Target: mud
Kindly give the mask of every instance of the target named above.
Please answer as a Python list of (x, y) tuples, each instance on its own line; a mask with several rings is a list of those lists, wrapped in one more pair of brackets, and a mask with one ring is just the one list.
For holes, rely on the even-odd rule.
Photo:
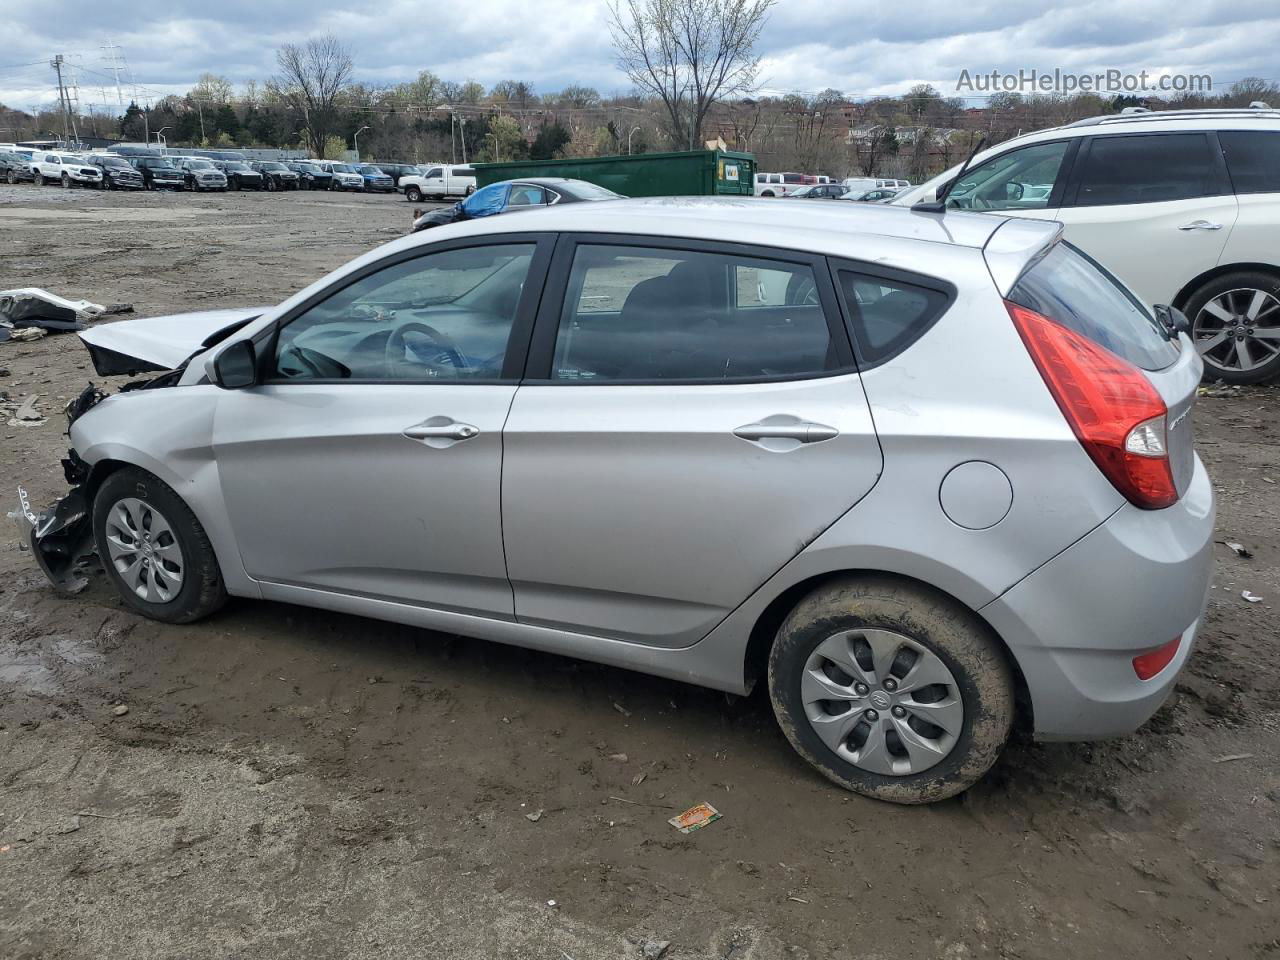
[[(1248, 561), (1220, 545), (1206, 628), (1174, 697), (1138, 735), (1096, 745), (1014, 745), (977, 789), (935, 806), (905, 809), (847, 795), (804, 765), (778, 730), (763, 690), (745, 699), (533, 652), (278, 604), (238, 601), (206, 623), (172, 628), (128, 614), (100, 578), (77, 597), (55, 596), (8, 529), (0, 547), (0, 955), (16, 958), (611, 958), (637, 956), (640, 939), (673, 940), (668, 958), (1268, 957), (1280, 955), (1280, 666), (1276, 657), (1280, 467), (1279, 392), (1265, 387), (1203, 397), (1196, 414), (1200, 446), (1220, 494), (1220, 537), (1250, 548)], [(276, 301), (408, 226), (412, 206), (395, 198), (321, 194), (131, 195), (0, 186), (0, 287), (38, 285), (68, 297), (135, 304), (140, 315)], [(27, 483), (37, 504), (62, 493), (60, 407), (94, 375), (76, 337), (0, 344), (4, 405), (0, 491)], [(677, 834), (666, 819), (699, 801), (713, 802), (724, 818), (691, 835)], [(11, 426), (13, 403), (34, 392), (47, 421)]]

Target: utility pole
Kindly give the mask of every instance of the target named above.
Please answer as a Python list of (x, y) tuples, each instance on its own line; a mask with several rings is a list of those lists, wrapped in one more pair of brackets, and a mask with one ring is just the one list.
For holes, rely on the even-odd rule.
[(66, 58), (61, 54), (57, 54), (50, 62), (50, 66), (55, 69), (57, 76), (60, 107), (63, 114), (64, 124), (63, 137), (64, 141), (68, 141), (75, 135), (74, 122), (71, 116), (71, 111), (69, 99), (64, 87), (62, 75), (62, 67)]

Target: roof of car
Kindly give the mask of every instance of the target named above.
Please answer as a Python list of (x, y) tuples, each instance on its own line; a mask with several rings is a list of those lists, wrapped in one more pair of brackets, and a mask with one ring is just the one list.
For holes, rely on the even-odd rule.
[(470, 233), (529, 230), (615, 232), (743, 242), (815, 250), (837, 250), (846, 246), (850, 237), (881, 237), (980, 248), (1006, 220), (1000, 217), (955, 211), (940, 215), (878, 205), (812, 204), (785, 204), (765, 198), (720, 196), (622, 199), (601, 203), (559, 205), (510, 217), (495, 217), (460, 225)]

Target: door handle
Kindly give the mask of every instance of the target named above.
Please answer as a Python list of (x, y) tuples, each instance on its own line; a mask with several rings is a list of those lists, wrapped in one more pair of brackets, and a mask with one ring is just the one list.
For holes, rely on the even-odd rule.
[(411, 439), (423, 441), (426, 445), (439, 448), (450, 446), (455, 443), (471, 439), (479, 434), (480, 430), (474, 425), (458, 422), (444, 416), (434, 416), (417, 424), (409, 426), (402, 431), (404, 436)]
[(789, 417), (780, 416), (767, 418), (763, 421), (741, 426), (732, 430), (735, 436), (751, 442), (766, 440), (788, 440), (797, 441), (802, 444), (819, 442), (832, 439), (839, 435), (839, 431), (833, 427)]
[(1222, 229), (1223, 225), (1219, 223), (1212, 222), (1202, 219), (1183, 224), (1177, 228), (1182, 231), (1201, 230), (1215, 231)]

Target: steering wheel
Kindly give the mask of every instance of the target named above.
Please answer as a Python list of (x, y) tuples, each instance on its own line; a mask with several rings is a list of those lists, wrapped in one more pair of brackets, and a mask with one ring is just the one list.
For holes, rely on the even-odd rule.
[(385, 347), (385, 367), (389, 377), (411, 379), (423, 375), (423, 365), (408, 362), (404, 358), (406, 350), (405, 334), (414, 332), (423, 334), (430, 338), (434, 345), (434, 354), (423, 363), (430, 368), (441, 367), (452, 367), (456, 375), (469, 368), (463, 353), (452, 340), (434, 328), (424, 323), (411, 321), (397, 327), (389, 334)]

